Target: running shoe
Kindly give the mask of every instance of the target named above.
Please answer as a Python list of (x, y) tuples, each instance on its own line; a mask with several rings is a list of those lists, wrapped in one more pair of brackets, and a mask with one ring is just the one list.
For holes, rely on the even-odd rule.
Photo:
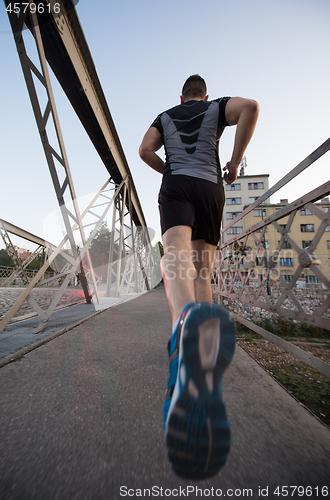
[(234, 324), (227, 311), (218, 305), (205, 303), (189, 304), (183, 312), (176, 330), (170, 339), (169, 348), (170, 377), (164, 407), (164, 432), (169, 459), (175, 472), (183, 478), (198, 479), (210, 477), (216, 474), (224, 464), (228, 456), (230, 445), (230, 430), (222, 395), (222, 377), (233, 356), (236, 337)]

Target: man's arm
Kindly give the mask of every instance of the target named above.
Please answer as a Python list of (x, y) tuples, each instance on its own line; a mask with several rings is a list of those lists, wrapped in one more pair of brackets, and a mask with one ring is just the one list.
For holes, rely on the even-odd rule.
[(225, 110), (225, 115), (228, 125), (237, 125), (233, 151), (231, 161), (227, 163), (223, 170), (226, 171), (224, 175), (225, 180), (229, 185), (237, 179), (238, 169), (244, 154), (246, 148), (254, 132), (259, 113), (259, 106), (257, 102), (251, 99), (246, 99), (239, 97), (233, 97), (227, 102)]
[(165, 165), (163, 161), (155, 152), (158, 151), (163, 144), (162, 137), (158, 129), (154, 127), (150, 127), (146, 133), (143, 139), (139, 149), (139, 154), (142, 160), (146, 163), (152, 168), (158, 172), (162, 174), (164, 170)]

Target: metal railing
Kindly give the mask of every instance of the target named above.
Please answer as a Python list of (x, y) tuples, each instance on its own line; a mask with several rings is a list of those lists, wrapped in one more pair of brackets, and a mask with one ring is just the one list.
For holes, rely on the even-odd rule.
[[(100, 83), (72, 0), (61, 2), (61, 23), (51, 3), (45, 0), (41, 2), (50, 8), (35, 11), (23, 8), (24, 2), (16, 2), (17, 10), (7, 9), (8, 15), (24, 77), (59, 208), (65, 236), (56, 248), (47, 246), (47, 257), (40, 269), (30, 280), (24, 266), (13, 249), (12, 256), (17, 269), (9, 280), (22, 279), (26, 288), (0, 323), (0, 332), (4, 330), (25, 300), (29, 302), (41, 320), (34, 333), (42, 332), (67, 286), (78, 275), (87, 304), (91, 302), (90, 288), (96, 300), (100, 304), (98, 281), (90, 255), (90, 249), (93, 239), (110, 209), (112, 210), (111, 246), (108, 265), (107, 294), (117, 296), (133, 291), (142, 292), (151, 288), (154, 264), (150, 236), (132, 177)], [(97, 151), (109, 177), (85, 210), (80, 211), (68, 160), (51, 82), (50, 67), (64, 91)], [(41, 280), (50, 282), (53, 278), (45, 280), (44, 275), (50, 265), (54, 266), (59, 255), (66, 262), (54, 279), (62, 279), (59, 289), (51, 304), (45, 311), (37, 305), (30, 293)], [(0, 233), (9, 252), (13, 247), (8, 234), (11, 230), (0, 221)], [(32, 34), (32, 43), (25, 44), (26, 27)], [(94, 175), (91, 166), (87, 164), (82, 166), (86, 174)], [(67, 82), (69, 72), (75, 83), (68, 87)], [(10, 2), (5, 0), (6, 7), (10, 7)], [(86, 228), (92, 232), (87, 236)], [(48, 132), (55, 129), (55, 135)]]
[[(213, 293), (216, 301), (225, 305), (232, 313), (233, 318), (330, 377), (330, 365), (276, 336), (260, 326), (260, 319), (265, 318), (275, 320), (280, 317), (330, 330), (330, 278), (320, 267), (320, 262), (315, 255), (318, 245), (330, 227), (330, 211), (323, 212), (315, 203), (330, 194), (330, 180), (289, 204), (282, 207), (246, 229), (225, 243), (220, 244), (215, 257), (213, 279)], [(222, 229), (222, 235), (240, 220), (247, 220), (249, 214), (258, 207), (268, 210), (266, 200), (312, 164), (330, 149), (330, 138), (308, 157)], [(296, 215), (304, 208), (308, 209), (318, 220), (318, 227), (314, 233), (308, 233), (309, 238), (314, 235), (307, 248), (302, 248), (289, 234)], [(284, 275), (279, 259), (283, 247), (289, 248), (291, 253), (298, 259), (298, 266), (291, 276)], [(266, 248), (265, 236), (269, 227), (275, 228), (278, 235), (278, 244), (274, 249)], [(319, 286), (300, 290), (301, 275), (312, 272)]]
[[(23, 278), (20, 275), (16, 276), (13, 280), (8, 283), (8, 278), (11, 278), (16, 270), (16, 268), (8, 266), (0, 266), (0, 286), (18, 286), (20, 287), (25, 285)], [(29, 280), (31, 280), (35, 277), (39, 270), (34, 270), (26, 269), (26, 274)], [(44, 279), (47, 280), (54, 277), (57, 274), (53, 272), (45, 272)], [(54, 280), (48, 285), (52, 286), (57, 286), (56, 282)], [(42, 280), (38, 285), (39, 286), (43, 284)]]

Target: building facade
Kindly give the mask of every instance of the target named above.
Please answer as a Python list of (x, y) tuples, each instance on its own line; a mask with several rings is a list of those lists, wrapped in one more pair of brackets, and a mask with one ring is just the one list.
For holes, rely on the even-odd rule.
[[(267, 254), (271, 256), (278, 251), (277, 267), (286, 281), (290, 282), (299, 265), (298, 254), (289, 242), (284, 238), (281, 244), (281, 235), (271, 223), (267, 227), (263, 237), (263, 247), (267, 250)], [(309, 209), (305, 207), (297, 212), (291, 224), (288, 235), (297, 244), (299, 248), (304, 248), (307, 252), (321, 224), (321, 220)], [(314, 264), (317, 264), (330, 281), (330, 226), (328, 226), (318, 241), (316, 248), (311, 254)], [(288, 204), (288, 200), (281, 200), (280, 204), (275, 204), (263, 205), (252, 211), (245, 217), (245, 222), (246, 228), (251, 227), (261, 220), (271, 215)], [(300, 286), (319, 285), (319, 279), (310, 268), (306, 267), (302, 271), (297, 283)], [(260, 279), (265, 272), (267, 264), (262, 252), (259, 251), (256, 261), (256, 266)], [(324, 213), (330, 212), (330, 202), (328, 197), (313, 205)], [(246, 243), (251, 249), (251, 253), (256, 246), (254, 239), (250, 235)], [(279, 226), (285, 227), (289, 219), (288, 215), (278, 221)]]
[(19, 248), (18, 246), (14, 246), (14, 248), (20, 260), (23, 262), (29, 258), (32, 252), (30, 250)]
[[(225, 193), (225, 202), (222, 225), (223, 228), (234, 219), (241, 214), (245, 207), (251, 204), (269, 189), (269, 174), (251, 175), (244, 175), (244, 167), (242, 166), (237, 180), (232, 184), (228, 184), (224, 183)], [(238, 234), (246, 230), (244, 218), (239, 221), (222, 234), (222, 242), (224, 243), (228, 241)]]

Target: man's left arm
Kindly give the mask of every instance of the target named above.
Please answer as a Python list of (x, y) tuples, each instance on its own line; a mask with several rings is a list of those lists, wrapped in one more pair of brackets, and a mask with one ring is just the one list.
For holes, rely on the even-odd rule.
[(152, 126), (148, 130), (145, 135), (140, 146), (139, 150), (139, 154), (142, 160), (146, 163), (152, 168), (156, 171), (163, 174), (165, 163), (155, 152), (159, 150), (163, 144), (162, 136), (158, 129)]

